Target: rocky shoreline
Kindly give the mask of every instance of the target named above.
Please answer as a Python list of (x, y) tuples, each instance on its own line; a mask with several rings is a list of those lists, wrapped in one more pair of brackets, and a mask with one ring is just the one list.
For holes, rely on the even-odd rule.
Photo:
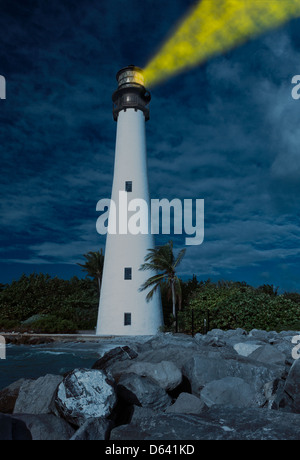
[(67, 440), (235, 440), (300, 440), (300, 359), (295, 359), (293, 340), (300, 332), (291, 331), (278, 333), (254, 330), (249, 333), (241, 329), (229, 331), (214, 330), (205, 335), (197, 334), (194, 338), (182, 335), (160, 334), (139, 342), (131, 339), (126, 346), (117, 346), (104, 354), (90, 369), (75, 369), (64, 376), (48, 374), (35, 380), (21, 380), (0, 391), (0, 439)]
[(75, 343), (82, 342), (80, 343), (91, 342), (97, 342), (105, 340), (110, 340), (114, 338), (113, 336), (101, 337), (95, 335), (95, 333), (85, 334), (52, 334), (18, 333), (2, 333), (1, 331), (0, 335), (5, 338), (6, 344), (21, 345), (41, 345), (55, 343)]

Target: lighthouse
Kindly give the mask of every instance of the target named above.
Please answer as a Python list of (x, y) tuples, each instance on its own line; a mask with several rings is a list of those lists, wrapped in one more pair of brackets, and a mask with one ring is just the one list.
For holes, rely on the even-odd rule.
[(163, 319), (160, 292), (155, 292), (153, 297), (148, 303), (146, 299), (147, 291), (139, 292), (140, 287), (153, 273), (139, 270), (149, 249), (154, 249), (154, 238), (151, 233), (150, 212), (150, 201), (147, 168), (146, 135), (145, 124), (149, 119), (149, 103), (151, 99), (150, 93), (145, 88), (142, 70), (138, 67), (131, 65), (117, 72), (118, 89), (113, 93), (113, 116), (117, 124), (114, 172), (111, 201), (115, 203), (119, 220), (121, 215), (131, 217), (126, 205), (134, 200), (144, 200), (147, 206), (148, 231), (130, 233), (126, 224), (118, 222), (117, 232), (107, 232), (105, 255), (96, 335), (119, 335), (124, 336), (147, 335), (155, 335), (163, 324)]

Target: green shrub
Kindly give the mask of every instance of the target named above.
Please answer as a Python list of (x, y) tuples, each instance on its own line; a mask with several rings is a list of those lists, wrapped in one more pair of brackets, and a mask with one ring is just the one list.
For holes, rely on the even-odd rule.
[(15, 330), (18, 330), (19, 324), (19, 322), (15, 320), (4, 319), (0, 319), (0, 332), (11, 332)]
[[(209, 316), (210, 328), (233, 329), (240, 327), (249, 331), (254, 328), (268, 330), (300, 330), (300, 293), (286, 293), (279, 295), (276, 288), (272, 285), (263, 285), (256, 289), (245, 283), (222, 282), (214, 283), (208, 281), (200, 282), (194, 277), (186, 282), (181, 282), (183, 310), (178, 313), (179, 330), (188, 333), (192, 332), (192, 309), (194, 313), (194, 332), (204, 332), (204, 322)], [(56, 277), (52, 278), (48, 275), (34, 273), (28, 276), (23, 275), (20, 279), (0, 289), (0, 330), (5, 331), (17, 330), (21, 331), (28, 330), (44, 333), (63, 333), (74, 332), (79, 329), (92, 329), (96, 326), (99, 297), (97, 287), (93, 281), (87, 278), (81, 279), (75, 277), (70, 280), (63, 280)], [(174, 330), (174, 319), (172, 315), (172, 301), (163, 285), (161, 289), (166, 329)], [(37, 315), (38, 320), (24, 324), (27, 320)]]
[[(48, 275), (34, 273), (28, 276), (24, 275), (17, 281), (14, 281), (0, 292), (0, 325), (4, 328), (8, 321), (21, 327), (23, 322), (35, 315), (51, 315), (59, 318), (63, 320), (72, 322), (72, 330), (75, 324), (78, 329), (92, 329), (96, 326), (99, 297), (96, 286), (93, 281), (87, 278), (81, 279), (74, 277), (70, 280), (63, 280), (56, 277), (52, 278)], [(68, 324), (63, 324), (65, 330)], [(27, 325), (30, 330), (32, 325)]]
[(76, 324), (71, 320), (60, 318), (53, 315), (47, 315), (31, 324), (30, 327), (31, 330), (36, 333), (41, 333), (56, 334), (60, 333), (65, 334), (72, 333), (76, 333), (78, 328)]
[(231, 329), (242, 328), (248, 331), (254, 328), (268, 331), (274, 330), (278, 331), (290, 328), (300, 322), (300, 305), (287, 298), (283, 295), (274, 295), (274, 292), (265, 293), (260, 289), (255, 289), (243, 283), (220, 283), (216, 284), (207, 282), (197, 289), (192, 299), (180, 315), (180, 323), (184, 330), (188, 332), (192, 331), (192, 309), (194, 313), (194, 331), (204, 332), (204, 322), (209, 315), (209, 329), (217, 328), (226, 330)]

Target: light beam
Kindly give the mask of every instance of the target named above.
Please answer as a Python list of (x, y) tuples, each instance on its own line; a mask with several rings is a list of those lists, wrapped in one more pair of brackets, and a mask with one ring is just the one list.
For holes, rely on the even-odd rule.
[(205, 62), (210, 58), (230, 50), (270, 30), (278, 28), (291, 19), (300, 16), (300, 0), (202, 0), (184, 19), (172, 37), (168, 39), (156, 56), (149, 62), (144, 71), (145, 84), (152, 87), (166, 79), (183, 71)]

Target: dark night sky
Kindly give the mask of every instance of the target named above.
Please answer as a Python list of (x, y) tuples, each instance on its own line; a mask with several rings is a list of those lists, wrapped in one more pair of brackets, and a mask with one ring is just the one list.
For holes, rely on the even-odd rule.
[[(81, 262), (83, 253), (104, 247), (105, 239), (96, 233), (96, 204), (100, 198), (109, 198), (112, 182), (116, 125), (112, 118), (111, 94), (116, 88), (115, 73), (129, 63), (144, 67), (194, 1), (184, 0), (0, 0), (0, 73), (7, 79), (7, 101), (0, 100), (1, 196), (0, 200), (1, 258), (0, 283), (10, 282), (25, 272), (41, 271), (67, 278), (83, 274), (75, 262)], [(280, 286), (281, 290), (300, 290), (300, 241), (299, 222), (300, 168), (300, 102), (291, 98), (291, 78), (300, 72), (300, 20), (294, 20), (279, 30), (271, 32), (203, 65), (163, 83), (152, 90), (151, 119), (147, 126), (149, 177), (152, 198), (205, 198), (205, 240), (202, 246), (189, 247), (179, 274), (186, 277), (194, 273), (200, 278), (244, 280), (255, 286), (266, 283)], [(157, 245), (166, 242), (170, 237), (156, 238)], [(178, 250), (183, 240), (174, 237)]]

